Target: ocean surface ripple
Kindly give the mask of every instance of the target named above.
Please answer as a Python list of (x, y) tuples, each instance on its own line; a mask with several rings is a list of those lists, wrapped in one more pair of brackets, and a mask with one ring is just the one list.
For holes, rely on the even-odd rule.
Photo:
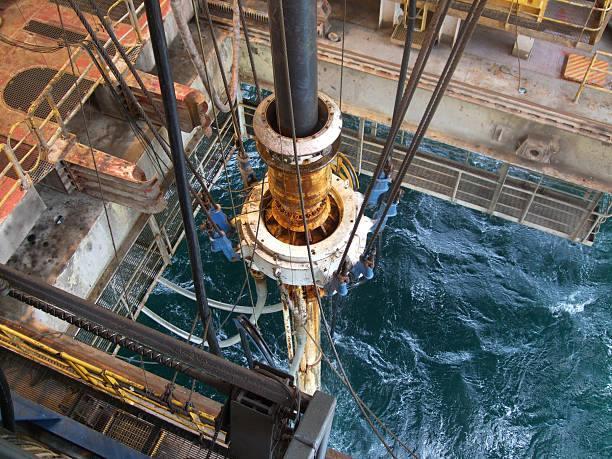
[[(414, 192), (407, 192), (395, 217), (385, 230), (381, 261), (373, 280), (353, 291), (341, 303), (334, 343), (356, 392), (386, 425), (422, 458), (453, 457), (612, 457), (612, 285), (612, 228), (605, 224), (593, 248), (574, 244), (569, 241)], [(387, 457), (385, 450), (362, 417), (352, 397), (326, 364), (323, 365), (323, 389), (339, 399), (329, 446), (356, 457)], [(233, 303), (244, 281), (242, 263), (228, 264), (220, 254), (210, 254), (206, 236), (201, 239), (208, 297)], [(158, 285), (147, 305), (188, 331), (194, 316), (194, 304)], [(259, 325), (279, 361), (284, 363), (285, 347), (281, 315), (264, 316)], [(192, 287), (185, 244), (164, 276), (188, 288)], [(235, 348), (227, 353), (232, 360), (245, 364), (241, 349)], [(399, 458), (410, 456), (386, 436)], [(270, 283), (269, 303), (279, 301), (274, 286)], [(229, 321), (223, 333), (234, 334), (235, 326)], [(329, 343), (324, 339), (324, 351), (331, 355)], [(232, 176), (232, 186), (240, 187), (238, 178)], [(239, 303), (249, 305), (247, 295)]]

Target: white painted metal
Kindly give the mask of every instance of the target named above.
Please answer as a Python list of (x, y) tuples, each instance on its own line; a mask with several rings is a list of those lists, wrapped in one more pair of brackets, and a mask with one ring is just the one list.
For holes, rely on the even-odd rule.
[[(259, 201), (261, 194), (261, 183), (255, 186), (243, 208), (243, 212), (239, 220), (243, 256), (253, 258), (253, 268), (263, 272), (269, 277), (291, 285), (313, 285), (306, 246), (297, 246), (284, 243), (274, 237), (264, 225), (260, 225), (257, 243), (255, 245), (255, 237), (259, 215)], [(361, 194), (352, 190), (348, 183), (336, 176), (332, 176), (331, 197), (338, 203), (341, 215), (338, 227), (334, 232), (321, 242), (311, 244), (311, 253), (315, 275), (316, 284), (322, 287), (327, 284), (337, 269), (363, 198)], [(348, 254), (348, 261), (352, 264), (356, 263), (365, 248), (367, 235), (374, 221), (364, 215)], [(264, 194), (267, 190), (267, 181), (264, 180)]]

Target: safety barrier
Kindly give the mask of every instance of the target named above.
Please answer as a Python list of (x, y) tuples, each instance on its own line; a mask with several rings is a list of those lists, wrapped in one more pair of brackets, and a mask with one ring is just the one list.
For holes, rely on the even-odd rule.
[[(577, 1), (573, 0), (490, 0), (483, 15), (483, 21), (493, 21), (502, 28), (513, 31), (515, 27), (528, 28), (540, 31), (567, 35), (578, 44), (587, 36), (588, 40), (584, 43), (594, 44), (598, 41), (603, 33), (607, 23), (608, 15), (612, 9), (612, 0)], [(426, 0), (417, 2), (417, 17), (420, 21), (417, 30), (424, 30), (427, 19), (427, 13), (435, 9), (437, 1)], [(461, 10), (466, 10), (472, 5), (472, 0), (457, 0), (451, 8)], [(394, 0), (404, 4), (404, 23), (405, 23), (408, 0)]]
[[(602, 225), (612, 214), (612, 196), (607, 194), (475, 153), (442, 144), (426, 139), (409, 169), (403, 184), (410, 188), (456, 203), (587, 245), (592, 245)], [(388, 126), (344, 113), (343, 118), (343, 132), (341, 150), (346, 157), (352, 161), (358, 174), (369, 174), (373, 171), (389, 131)], [(396, 138), (395, 155), (397, 161), (401, 160), (413, 136), (408, 131), (400, 130)], [(255, 108), (245, 99), (244, 109), (248, 135), (253, 135), (251, 124)]]
[[(38, 97), (30, 106), (24, 118), (13, 125), (9, 131), (5, 144), (0, 144), (0, 150), (8, 159), (8, 164), (0, 173), (0, 209), (19, 188), (19, 182), (11, 183), (11, 169), (21, 182), (22, 189), (26, 189), (32, 183), (38, 183), (52, 168), (53, 164), (46, 163), (47, 155), (58, 139), (70, 137), (65, 124), (81, 109), (81, 104), (87, 100), (103, 80), (102, 76), (95, 74), (96, 68), (93, 60), (81, 71), (79, 75), (72, 75), (73, 63), (83, 56), (89, 59), (88, 55), (81, 46), (74, 45), (71, 56), (47, 84)], [(144, 3), (135, 9), (132, 0), (118, 0), (107, 12), (107, 20), (110, 16), (111, 10), (119, 4), (125, 4), (127, 11), (119, 20), (113, 23), (113, 27), (129, 18), (131, 26), (123, 25), (124, 34), (117, 37), (120, 43), (126, 43), (128, 55), (142, 44), (142, 31), (138, 21), (138, 15), (144, 10)], [(53, 99), (58, 92), (56, 87), (65, 85), (66, 77), (74, 79), (71, 84), (58, 100)], [(112, 55), (114, 45), (109, 38), (104, 45), (104, 49)], [(120, 54), (115, 52), (114, 61), (120, 60)], [(127, 39), (135, 34), (137, 43)], [(44, 118), (39, 116), (48, 110)], [(100, 58), (101, 67), (106, 68)]]
[(178, 423), (191, 430), (208, 437), (213, 437), (215, 429), (215, 417), (209, 414), (185, 404), (167, 394), (156, 394), (145, 385), (136, 382), (114, 372), (97, 366), (40, 342), (33, 338), (17, 331), (6, 325), (0, 323), (0, 346), (5, 348), (28, 359), (68, 376), (81, 381), (99, 391), (118, 398), (131, 405), (137, 405), (163, 418), (171, 423)]

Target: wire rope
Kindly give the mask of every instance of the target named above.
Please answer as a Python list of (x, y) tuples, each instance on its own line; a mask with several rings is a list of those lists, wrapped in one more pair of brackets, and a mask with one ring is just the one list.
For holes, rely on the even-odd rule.
[[(123, 277), (123, 273), (120, 268), (120, 263), (118, 255), (117, 247), (108, 211), (108, 204), (104, 196), (99, 171), (92, 144), (86, 115), (84, 110), (83, 101), (83, 95), (82, 90), (78, 84), (75, 89), (79, 91), (79, 101), (80, 111), (82, 115), (87, 140), (93, 163), (100, 196), (102, 203), (113, 249), (113, 253), (117, 271), (122, 281), (123, 297), (127, 299), (127, 283)], [(76, 71), (68, 40), (66, 37), (66, 30), (64, 24), (63, 18), (58, 0), (54, 0), (58, 15), (63, 33), (62, 33), (72, 72), (75, 77), (78, 75)], [(148, 392), (148, 383), (146, 371), (144, 367), (144, 361), (142, 356), (140, 356), (141, 366), (145, 383), (145, 386)], [(128, 306), (127, 310), (129, 315), (135, 320), (134, 316)]]
[[(382, 215), (380, 216), (364, 253), (367, 255), (372, 248), (375, 238), (382, 227), (391, 205), (398, 199), (402, 182), (435, 113), (457, 66), (488, 0), (479, 0), (472, 3), (467, 15), (466, 20), (462, 25), (459, 34), (459, 38), (453, 46), (447, 61), (414, 136), (412, 137), (410, 147), (394, 180), (388, 195)], [(387, 142), (394, 141), (398, 128), (398, 122), (389, 134)]]
[(286, 38), (282, 0), (279, 0), (279, 4), (281, 47), (285, 77), (287, 82), (288, 109), (290, 114), (290, 122), (293, 150), (293, 157), (296, 167), (298, 190), (300, 201), (300, 208), (304, 225), (305, 237), (307, 251), (311, 276), (318, 305), (328, 338), (339, 366), (344, 376), (347, 383), (347, 387), (354, 398), (363, 415), (373, 431), (385, 447), (392, 457), (396, 457), (391, 448), (374, 425), (372, 421), (365, 411), (359, 398), (349, 382), (334, 344), (331, 338), (321, 301), (319, 290), (315, 280), (314, 268), (312, 260), (310, 244), (310, 239), (308, 235), (308, 228), (305, 209), (298, 154), (297, 153), (297, 142), (291, 90)]
[[(384, 146), (374, 171), (372, 177), (379, 177), (387, 163), (396, 136), (399, 130), (400, 120), (404, 119), (409, 106), (416, 91), (418, 83), (420, 79), (442, 25), (442, 20), (445, 16), (450, 6), (450, 0), (440, 0), (427, 29), (419, 54), (411, 72), (410, 77), (405, 89), (399, 108), (399, 116), (395, 117), (396, 122), (392, 124)], [(345, 264), (349, 249), (355, 236), (356, 232), (365, 212), (367, 204), (372, 193), (375, 184), (375, 180), (371, 180), (366, 190), (363, 201), (349, 236), (346, 247), (341, 258), (339, 266), (339, 270), (345, 269)]]

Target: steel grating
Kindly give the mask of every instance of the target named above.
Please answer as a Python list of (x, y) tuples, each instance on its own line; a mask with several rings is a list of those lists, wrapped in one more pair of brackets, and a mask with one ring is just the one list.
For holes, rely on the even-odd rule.
[[(3, 99), (9, 107), (26, 113), (41, 94), (47, 85), (57, 73), (54, 69), (47, 67), (35, 67), (20, 72), (11, 78), (3, 90)], [(86, 94), (95, 82), (84, 79), (78, 83), (76, 90), (71, 93), (59, 107), (60, 114), (65, 121), (68, 116), (80, 104), (81, 94)], [(58, 103), (76, 82), (77, 77), (69, 73), (64, 73), (50, 90), (54, 102)], [(34, 111), (33, 115), (39, 118), (46, 118), (52, 110), (46, 100)]]
[[(209, 441), (192, 433), (183, 437), (184, 430), (166, 422), (133, 404), (124, 405), (120, 400), (97, 391), (81, 382), (55, 371), (52, 365), (41, 364), (10, 351), (2, 347), (0, 351), (0, 361), (11, 390), (32, 401), (78, 422), (144, 454), (154, 457), (173, 459), (184, 459), (196, 457), (205, 457), (208, 450)], [(212, 458), (226, 457), (222, 446), (217, 444), (217, 453), (210, 454)]]
[[(111, 7), (116, 3), (118, 5), (112, 9), (110, 16), (112, 20), (116, 21), (122, 18), (127, 13), (127, 9), (124, 3), (122, 2), (116, 2), (116, 0), (96, 0), (96, 5), (105, 15)], [(76, 0), (76, 5), (84, 12), (95, 16), (95, 11), (88, 0)], [(70, 1), (66, 0), (57, 0), (60, 5), (71, 9)], [(137, 9), (145, 0), (133, 0), (134, 8)], [(55, 4), (56, 0), (47, 0), (51, 3)], [(129, 18), (126, 18), (123, 22), (129, 23)]]
[(78, 43), (86, 39), (87, 35), (82, 33), (69, 30), (50, 24), (41, 22), (36, 20), (30, 20), (23, 28), (23, 30), (56, 40), (65, 39), (71, 44)]
[[(141, 307), (146, 300), (158, 277), (166, 267), (163, 257), (150, 225), (145, 225), (97, 300), (98, 305), (129, 317), (137, 317)], [(229, 145), (233, 137), (233, 127), (227, 114), (220, 114), (221, 138), (225, 148), (221, 150), (216, 148), (217, 135), (203, 139), (191, 156), (209, 186), (213, 184), (221, 171), (224, 160), (229, 153)], [(153, 216), (163, 234), (168, 251), (172, 257), (183, 237), (183, 228), (178, 199), (172, 183), (165, 194), (168, 206), (161, 212)], [(112, 351), (114, 345), (80, 328), (75, 335), (76, 339), (106, 351)], [(188, 178), (195, 191), (200, 191), (200, 185), (192, 174), (188, 173)], [(195, 210), (197, 207), (196, 203), (192, 202)]]

